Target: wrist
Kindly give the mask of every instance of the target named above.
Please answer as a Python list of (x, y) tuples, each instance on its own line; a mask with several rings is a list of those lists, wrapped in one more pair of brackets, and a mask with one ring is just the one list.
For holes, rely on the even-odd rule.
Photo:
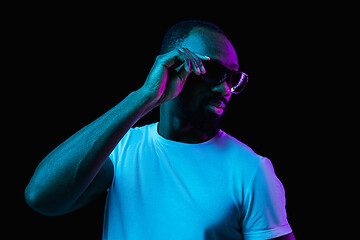
[(138, 99), (142, 102), (147, 109), (149, 109), (149, 111), (158, 106), (157, 102), (158, 102), (155, 97), (152, 96), (154, 95), (149, 92), (151, 91), (147, 91), (144, 86), (139, 89), (135, 91), (134, 90), (134, 94), (136, 94), (137, 98)]

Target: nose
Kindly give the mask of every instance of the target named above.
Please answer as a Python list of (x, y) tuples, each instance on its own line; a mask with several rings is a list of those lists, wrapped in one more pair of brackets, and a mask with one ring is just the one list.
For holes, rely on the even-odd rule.
[(223, 81), (223, 82), (219, 84), (212, 87), (212, 91), (215, 92), (216, 92), (222, 95), (223, 96), (230, 96), (231, 94), (231, 90), (227, 82), (228, 81)]

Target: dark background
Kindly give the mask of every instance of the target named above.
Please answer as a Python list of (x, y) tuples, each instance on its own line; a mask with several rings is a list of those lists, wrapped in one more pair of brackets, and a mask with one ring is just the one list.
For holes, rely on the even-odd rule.
[[(11, 30), (10, 38), (13, 43), (14, 52), (11, 59), (18, 66), (13, 72), (13, 84), (19, 87), (15, 100), (20, 100), (21, 106), (14, 108), (16, 116), (20, 120), (14, 142), (17, 163), (21, 168), (21, 185), (16, 193), (20, 200), (20, 205), (14, 233), (25, 234), (30, 238), (43, 239), (61, 238), (70, 239), (101, 239), (105, 195), (86, 207), (70, 214), (57, 217), (42, 216), (26, 206), (23, 196), (23, 192), (37, 165), (50, 151), (82, 127), (94, 120), (142, 85), (158, 53), (162, 38), (168, 28), (180, 20), (195, 19), (210, 21), (218, 25), (228, 33), (239, 57), (240, 68), (249, 75), (249, 83), (242, 94), (232, 97), (230, 109), (224, 117), (222, 129), (254, 149), (257, 153), (272, 160), (276, 173), (286, 189), (288, 219), (298, 240), (303, 238), (308, 229), (317, 222), (310, 207), (317, 204), (312, 191), (315, 185), (322, 185), (321, 180), (315, 181), (309, 177), (313, 174), (315, 162), (324, 161), (320, 145), (327, 130), (323, 125), (324, 115), (328, 115), (326, 91), (322, 86), (329, 80), (323, 73), (331, 57), (324, 42), (331, 34), (332, 24), (326, 15), (319, 14), (318, 10), (304, 5), (278, 5), (247, 6), (243, 4), (200, 7), (191, 5), (168, 5), (159, 6), (160, 11), (138, 3), (141, 7), (93, 5), (80, 6), (62, 5), (20, 6), (8, 22), (16, 25)], [(154, 110), (140, 121), (137, 126), (158, 121), (158, 111)]]

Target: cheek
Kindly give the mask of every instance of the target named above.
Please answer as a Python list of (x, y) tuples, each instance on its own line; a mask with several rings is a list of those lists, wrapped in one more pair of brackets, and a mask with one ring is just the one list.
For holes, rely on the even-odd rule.
[(196, 74), (191, 74), (188, 79), (187, 79), (183, 89), (185, 95), (193, 99), (196, 98), (201, 98), (211, 93), (211, 86), (200, 79), (199, 80), (199, 76), (194, 75)]
[(206, 98), (206, 93), (202, 91), (198, 88), (194, 88), (187, 96), (188, 107), (195, 111), (200, 111), (206, 104), (207, 103)]
[(194, 76), (190, 75), (191, 76), (187, 79), (182, 91), (179, 96), (182, 98), (182, 102), (189, 112), (194, 115), (203, 114), (205, 110), (205, 108), (208, 103), (209, 95), (211, 95), (211, 89), (209, 85), (200, 80), (196, 78), (198, 76)]

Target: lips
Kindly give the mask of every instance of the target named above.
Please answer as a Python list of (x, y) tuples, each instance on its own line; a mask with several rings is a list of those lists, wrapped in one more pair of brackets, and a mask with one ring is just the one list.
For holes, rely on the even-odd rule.
[(215, 102), (210, 102), (210, 105), (215, 106), (215, 107), (224, 109), (226, 106), (226, 104), (222, 101), (213, 101)]
[(213, 99), (209, 101), (209, 104), (218, 108), (220, 108), (225, 109), (226, 107), (227, 101), (224, 97), (224, 99)]

